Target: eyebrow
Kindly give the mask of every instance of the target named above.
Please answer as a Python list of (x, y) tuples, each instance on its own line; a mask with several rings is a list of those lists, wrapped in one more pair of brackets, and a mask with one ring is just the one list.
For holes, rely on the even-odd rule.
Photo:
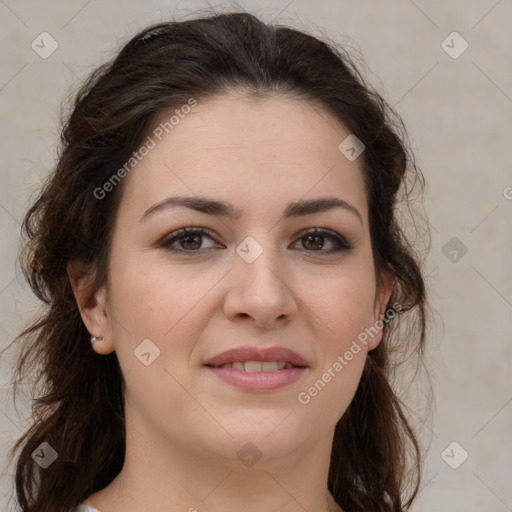
[[(233, 219), (239, 218), (242, 214), (242, 210), (236, 208), (230, 203), (206, 197), (194, 196), (178, 196), (176, 197), (169, 197), (149, 207), (143, 214), (140, 220), (140, 222), (158, 212), (174, 207), (183, 207), (207, 214), (226, 217)], [(287, 204), (281, 219), (285, 219), (313, 214), (326, 211), (335, 208), (342, 208), (350, 212), (356, 216), (361, 224), (363, 224), (361, 213), (356, 208), (346, 201), (337, 197), (322, 197), (309, 200), (301, 200)]]

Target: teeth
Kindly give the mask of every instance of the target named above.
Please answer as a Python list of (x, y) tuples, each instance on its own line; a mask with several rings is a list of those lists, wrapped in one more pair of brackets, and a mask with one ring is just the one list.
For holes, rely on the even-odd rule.
[(278, 369), (278, 363), (277, 361), (274, 361), (270, 362), (262, 362), (261, 365), (261, 370), (265, 372), (272, 371), (277, 371)]
[(291, 368), (294, 366), (286, 361), (266, 361), (262, 362), (258, 361), (247, 361), (243, 362), (239, 362), (227, 363), (219, 367), (222, 368), (232, 368), (243, 371), (250, 372), (269, 372), (274, 371), (281, 370), (285, 368)]
[(262, 363), (259, 361), (246, 361), (245, 364), (244, 362), (245, 366), (244, 368), (246, 372), (258, 372), (262, 371)]

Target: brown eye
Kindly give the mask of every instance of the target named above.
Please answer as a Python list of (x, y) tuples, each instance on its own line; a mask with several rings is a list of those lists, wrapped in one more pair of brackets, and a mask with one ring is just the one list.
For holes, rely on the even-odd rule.
[(202, 243), (201, 236), (203, 235), (197, 234), (189, 234), (179, 239), (178, 239), (180, 244), (182, 248), (191, 250), (195, 250), (199, 249)]
[(324, 242), (323, 238), (324, 239), (323, 235), (308, 235), (303, 238), (306, 242), (305, 241), (304, 245), (306, 248), (315, 250), (323, 248)]
[[(342, 236), (324, 229), (315, 228), (314, 230), (305, 233), (300, 239), (304, 248), (308, 250), (308, 252), (317, 252), (321, 254), (329, 254), (351, 250), (353, 247)], [(329, 240), (333, 248), (325, 250), (321, 250), (325, 247), (325, 239)]]
[[(205, 238), (215, 241), (209, 233), (201, 229), (184, 228), (163, 239), (159, 244), (159, 246), (168, 250), (175, 252), (180, 252), (184, 254), (188, 253), (195, 254), (201, 253), (214, 247), (213, 246), (202, 248)], [(179, 246), (175, 245), (179, 242)]]

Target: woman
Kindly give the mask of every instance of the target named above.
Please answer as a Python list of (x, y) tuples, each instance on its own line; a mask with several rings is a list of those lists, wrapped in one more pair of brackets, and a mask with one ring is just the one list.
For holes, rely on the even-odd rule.
[(344, 52), (309, 35), (286, 27), (267, 25), (248, 13), (234, 13), (153, 25), (130, 39), (114, 60), (95, 70), (78, 94), (63, 130), (61, 159), (23, 222), (27, 240), (23, 261), (25, 276), (47, 309), (20, 337), (24, 344), (16, 372), (19, 380), (36, 366), (44, 392), (35, 402), (33, 425), (17, 443), (16, 495), (23, 512), (176, 510), (361, 512), (407, 510), (417, 493), (420, 480), (420, 447), (390, 380), (395, 362), (390, 350), (411, 349), (421, 355), (425, 337), (426, 299), (420, 259), (408, 242), (396, 217), (397, 204), (410, 179), (421, 185), (422, 177), (408, 149), (399, 118), (363, 79)]

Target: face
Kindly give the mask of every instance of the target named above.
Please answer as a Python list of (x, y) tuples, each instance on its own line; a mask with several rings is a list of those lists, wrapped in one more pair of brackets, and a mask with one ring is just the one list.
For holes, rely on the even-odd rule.
[[(265, 454), (276, 456), (298, 454), (330, 436), (356, 391), (367, 353), (380, 342), (381, 332), (362, 342), (357, 337), (378, 320), (390, 295), (390, 283), (377, 291), (370, 237), (367, 200), (359, 158), (350, 162), (337, 147), (350, 133), (328, 113), (308, 102), (279, 96), (255, 100), (231, 93), (198, 103), (160, 142), (153, 134), (155, 145), (125, 179), (111, 247), (109, 281), (82, 314), (90, 333), (103, 335), (106, 340), (93, 346), (98, 353), (116, 352), (126, 383), (126, 414), (132, 427), (149, 438), (157, 438), (184, 450), (232, 460), (249, 440)], [(218, 354), (244, 346), (257, 351), (232, 355), (231, 361), (253, 361), (260, 350), (278, 347), (295, 352), (303, 361), (302, 367), (278, 370), (271, 361), (293, 359), (286, 352), (263, 353), (268, 373), (256, 373), (258, 363), (215, 370), (204, 365)], [(225, 208), (190, 207), (174, 204), (168, 199), (179, 196), (220, 201)], [(327, 198), (339, 202), (319, 208), (309, 202)]]

